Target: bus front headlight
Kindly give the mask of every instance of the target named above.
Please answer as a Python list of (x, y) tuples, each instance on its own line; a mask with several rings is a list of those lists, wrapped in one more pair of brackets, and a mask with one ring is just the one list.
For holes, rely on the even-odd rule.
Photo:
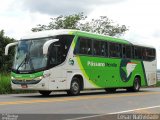
[(39, 76), (41, 77), (34, 78), (34, 80), (42, 80), (43, 78), (43, 76)]
[(11, 80), (14, 80), (17, 79), (12, 76), (11, 77)]

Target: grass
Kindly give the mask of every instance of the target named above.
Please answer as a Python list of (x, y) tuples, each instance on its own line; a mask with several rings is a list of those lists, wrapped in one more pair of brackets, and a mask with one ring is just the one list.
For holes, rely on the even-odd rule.
[(160, 81), (157, 81), (156, 87), (160, 87)]
[(10, 81), (10, 74), (5, 73), (1, 73), (0, 76), (0, 94), (5, 94), (12, 93), (12, 91)]
[(32, 93), (37, 91), (25, 90), (12, 90), (11, 87), (11, 82), (10, 78), (11, 80), (10, 75), (9, 73), (0, 73), (0, 94), (11, 94), (15, 93), (13, 94), (24, 93)]

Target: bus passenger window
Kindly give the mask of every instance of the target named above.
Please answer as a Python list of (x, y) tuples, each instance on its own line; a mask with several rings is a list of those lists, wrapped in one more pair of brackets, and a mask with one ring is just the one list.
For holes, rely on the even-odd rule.
[(150, 48), (144, 48), (143, 51), (143, 59), (147, 61), (150, 61), (155, 59), (155, 50)]
[(132, 58), (132, 53), (131, 46), (128, 46), (127, 44), (126, 49), (126, 58)]
[(101, 54), (102, 56), (106, 56), (106, 52), (105, 49), (106, 45), (105, 47), (105, 42), (101, 42)]
[(110, 43), (109, 45), (110, 57), (121, 57), (122, 52), (121, 51), (121, 45), (116, 43)]
[(93, 41), (93, 54), (97, 56), (100, 56), (101, 54), (101, 41), (95, 41), (97, 40)]
[(123, 45), (123, 56), (122, 54), (123, 58), (132, 58), (132, 53), (131, 46), (127, 45)]
[(79, 48), (79, 53), (81, 54), (85, 54), (86, 53), (85, 49), (86, 51), (86, 41), (81, 39), (79, 39), (79, 45), (80, 43)]
[(146, 48), (142, 48), (142, 54), (143, 60), (147, 60), (148, 53), (147, 52)]
[(105, 42), (105, 56), (108, 57), (108, 42)]
[(123, 52), (122, 57), (125, 58), (126, 58), (126, 46), (124, 44), (122, 48), (123, 49), (122, 52)]
[[(91, 55), (92, 54), (92, 40), (91, 39), (81, 38), (78, 39), (78, 42), (79, 42), (79, 52), (78, 52), (79, 54), (88, 54), (88, 55)], [(77, 45), (76, 47), (78, 47)], [(78, 45), (78, 44), (77, 44)]]
[(87, 44), (86, 49), (87, 53), (85, 54), (91, 55), (92, 53), (92, 40), (90, 39), (86, 39)]
[(142, 52), (141, 47), (135, 47), (134, 50), (134, 58), (137, 59), (142, 59)]

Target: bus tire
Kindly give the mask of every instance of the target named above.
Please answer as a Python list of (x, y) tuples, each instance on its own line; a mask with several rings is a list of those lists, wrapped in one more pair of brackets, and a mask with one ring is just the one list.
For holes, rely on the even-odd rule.
[(115, 93), (116, 92), (116, 88), (106, 88), (105, 91), (109, 93)]
[(39, 93), (43, 96), (49, 96), (52, 91), (39, 91)]
[(79, 95), (80, 91), (80, 86), (81, 88), (79, 80), (77, 77), (74, 77), (71, 82), (70, 88), (71, 89), (67, 91), (67, 94), (73, 96)]
[(134, 92), (138, 92), (140, 90), (141, 86), (140, 78), (139, 77), (135, 77), (133, 84), (133, 86), (129, 88), (127, 88), (127, 91)]

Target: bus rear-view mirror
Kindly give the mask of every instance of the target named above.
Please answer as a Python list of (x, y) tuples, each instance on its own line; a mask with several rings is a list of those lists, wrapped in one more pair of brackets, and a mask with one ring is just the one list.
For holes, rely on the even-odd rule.
[(48, 49), (51, 44), (55, 42), (59, 41), (59, 39), (54, 39), (50, 40), (44, 43), (43, 48), (43, 53), (45, 56), (48, 52)]
[(19, 43), (18, 42), (14, 42), (14, 43), (7, 44), (7, 46), (5, 48), (5, 54), (7, 57), (9, 49), (9, 48), (13, 46), (15, 46)]

